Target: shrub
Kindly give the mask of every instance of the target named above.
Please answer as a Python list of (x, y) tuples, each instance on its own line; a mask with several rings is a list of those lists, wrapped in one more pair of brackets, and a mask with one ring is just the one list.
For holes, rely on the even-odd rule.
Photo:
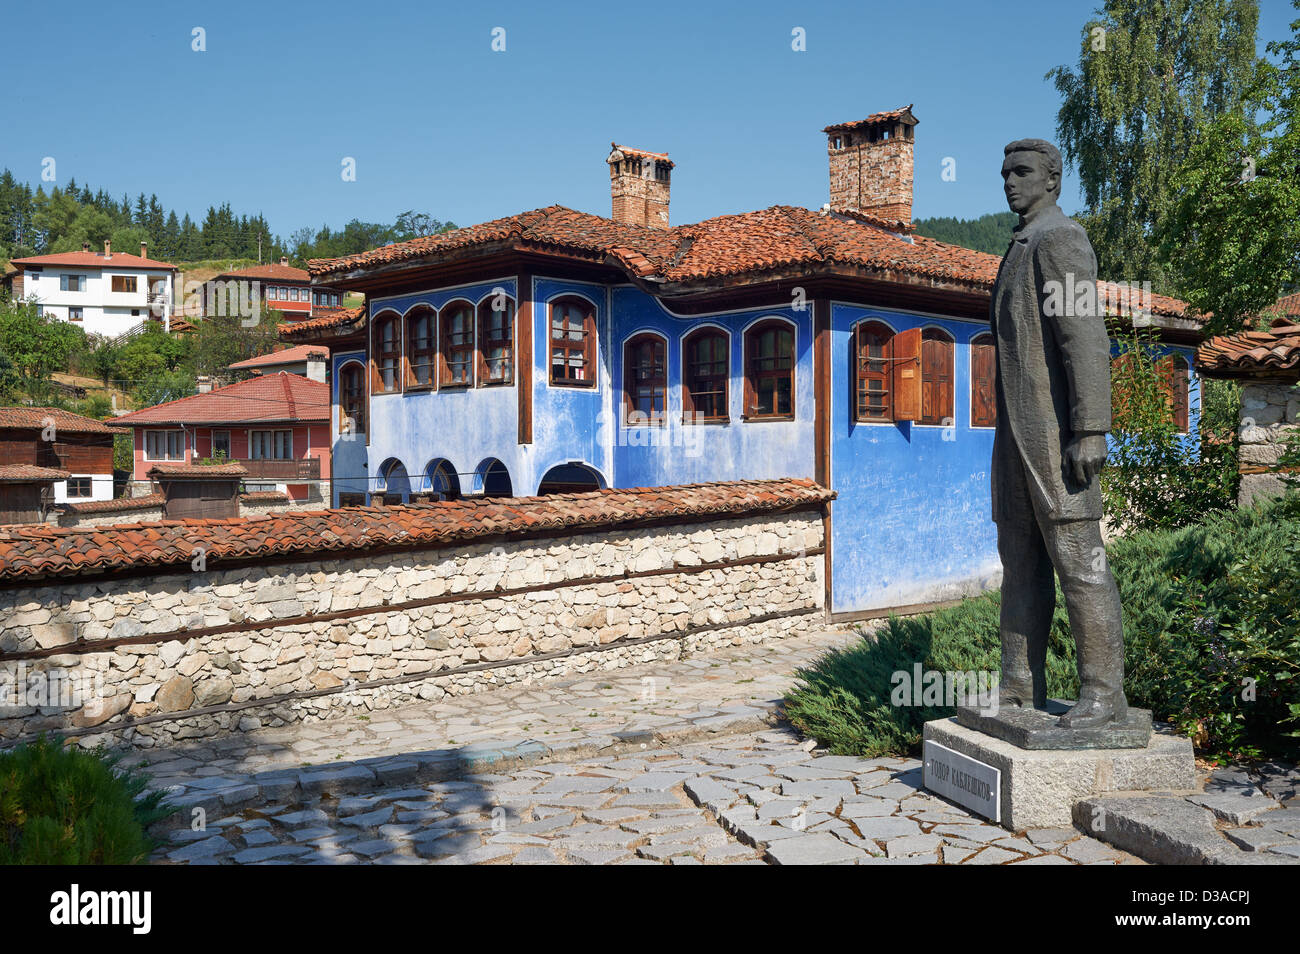
[(118, 772), (114, 767), (117, 760), (100, 750), (92, 752), (62, 745), (60, 740), (42, 738), (0, 754), (0, 864), (131, 864), (143, 862), (157, 843), (147, 835), (147, 827), (173, 810), (160, 807), (162, 793), (144, 792), (148, 779), (133, 772)]
[(1201, 381), (1201, 412), (1199, 422), (1187, 435), (1179, 433), (1171, 412), (1169, 384), (1162, 375), (1154, 342), (1148, 334), (1115, 334), (1120, 350), (1112, 365), (1113, 423), (1107, 467), (1100, 474), (1107, 516), (1122, 530), (1171, 529), (1194, 523), (1206, 513), (1231, 507), (1235, 502), (1238, 481), (1236, 434), (1241, 389), (1234, 382)]
[[(1300, 717), (1300, 497), (1290, 496), (1257, 508), (1212, 513), (1199, 525), (1176, 530), (1134, 533), (1109, 545), (1109, 557), (1121, 594), (1124, 615), (1127, 693), (1131, 704), (1146, 708), (1195, 739), (1202, 752), (1215, 758), (1295, 757)], [(800, 673), (786, 700), (786, 715), (795, 726), (839, 754), (899, 755), (918, 750), (923, 722), (953, 714), (945, 707), (899, 707), (890, 704), (891, 676), (920, 662), (926, 671), (999, 670), (998, 594), (990, 593), (922, 618), (890, 618), (884, 628), (850, 649), (830, 652)], [(1059, 589), (1048, 655), (1048, 693), (1057, 698), (1073, 698), (1077, 691), (1073, 646)]]

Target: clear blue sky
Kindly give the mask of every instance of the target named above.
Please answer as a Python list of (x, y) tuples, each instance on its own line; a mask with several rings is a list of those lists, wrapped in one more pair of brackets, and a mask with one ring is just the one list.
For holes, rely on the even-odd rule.
[[(1004, 143), (1023, 136), (1054, 138), (1058, 95), (1043, 75), (1054, 65), (1076, 63), (1080, 30), (1097, 3), (1071, 0), (1015, 5), (985, 0), (827, 3), (751, 2), (450, 3), (430, 2), (171, 2), (62, 4), (54, 22), (5, 2), (6, 44), (6, 134), (0, 138), (0, 165), (35, 185), (45, 156), (55, 157), (60, 184), (71, 178), (119, 194), (156, 193), (164, 206), (202, 218), (206, 206), (229, 200), (237, 213), (263, 213), (281, 237), (301, 226), (341, 225), (350, 218), (384, 222), (411, 208), (465, 225), (553, 203), (609, 215), (607, 152), (611, 141), (670, 153), (675, 162), (671, 215), (676, 224), (780, 203), (817, 207), (829, 198), (823, 126), (913, 102), (917, 118), (915, 215), (972, 217), (1005, 208), (997, 172)], [(1288, 0), (1261, 0), (1260, 44), (1286, 36), (1295, 13)], [(1062, 198), (1067, 211), (1077, 204), (1077, 181), (1070, 177)], [(342, 158), (356, 158), (356, 182), (340, 178)], [(941, 181), (941, 162), (956, 158), (957, 181)], [(191, 50), (193, 27), (206, 30), (206, 53)], [(806, 30), (806, 53), (790, 49), (794, 27)], [(506, 52), (491, 50), (494, 27), (505, 27)]]

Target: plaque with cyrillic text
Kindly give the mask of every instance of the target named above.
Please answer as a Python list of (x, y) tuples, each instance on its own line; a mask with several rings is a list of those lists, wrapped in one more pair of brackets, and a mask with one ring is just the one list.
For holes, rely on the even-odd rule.
[(925, 741), (923, 747), (923, 785), (929, 791), (971, 810), (996, 823), (1000, 823), (1000, 770), (932, 741)]

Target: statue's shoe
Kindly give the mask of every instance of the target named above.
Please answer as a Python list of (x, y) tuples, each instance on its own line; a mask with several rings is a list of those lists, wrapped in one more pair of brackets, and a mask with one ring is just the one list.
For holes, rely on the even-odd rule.
[(1014, 708), (1033, 707), (1033, 697), (1032, 688), (1028, 685), (1024, 685), (1014, 682), (1004, 683), (999, 686), (998, 697), (999, 706)]
[(1124, 721), (1127, 717), (1128, 711), (1127, 701), (1122, 692), (1111, 695), (1083, 690), (1080, 695), (1078, 702), (1058, 720), (1058, 726), (1070, 729), (1081, 729), (1096, 728)]

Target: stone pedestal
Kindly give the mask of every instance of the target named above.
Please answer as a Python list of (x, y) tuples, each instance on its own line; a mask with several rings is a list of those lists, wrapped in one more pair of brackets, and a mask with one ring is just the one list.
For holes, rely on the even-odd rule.
[(943, 746), (1000, 771), (1000, 823), (1013, 831), (1043, 827), (1072, 827), (1072, 809), (1079, 800), (1104, 793), (1122, 791), (1173, 791), (1193, 788), (1195, 771), (1191, 741), (1184, 737), (1154, 733), (1142, 748), (1026, 749), (958, 723), (954, 718), (925, 723), (923, 741)]

